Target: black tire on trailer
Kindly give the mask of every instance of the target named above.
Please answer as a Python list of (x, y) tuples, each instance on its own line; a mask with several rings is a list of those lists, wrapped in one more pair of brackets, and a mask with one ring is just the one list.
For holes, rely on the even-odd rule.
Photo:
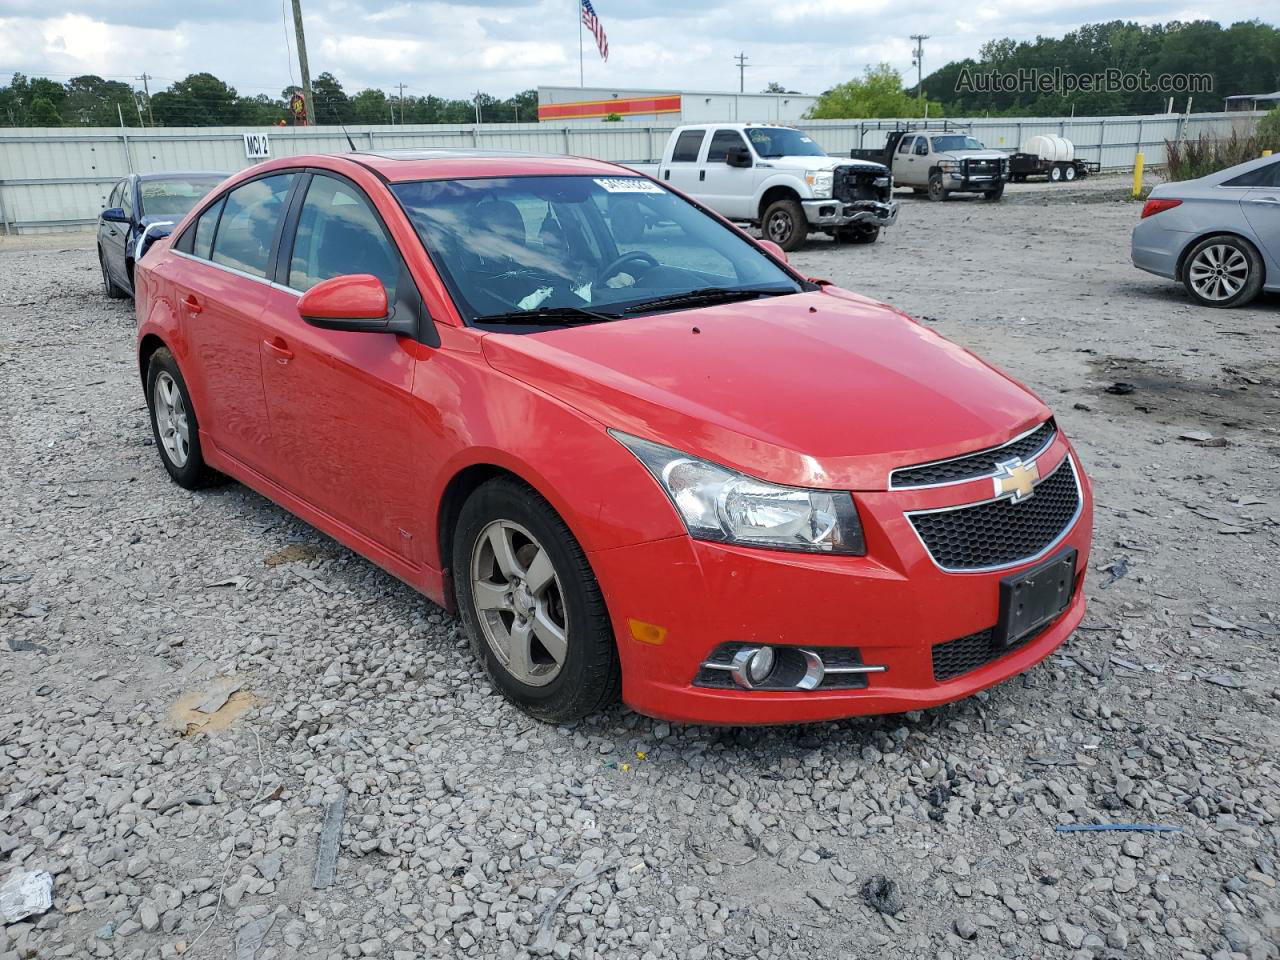
[(1065, 165), (1063, 172), (1063, 177), (1068, 182), (1074, 181), (1076, 179), (1077, 169), (1073, 162)]
[(948, 191), (944, 187), (942, 174), (939, 172), (935, 172), (929, 176), (928, 195), (931, 201), (939, 202), (947, 200)]
[(455, 530), (451, 561), (458, 609), (473, 650), (497, 689), (531, 716), (547, 722), (570, 722), (597, 711), (619, 698), (621, 671), (614, 634), (604, 599), (585, 552), (557, 512), (537, 492), (512, 476), (490, 479), (475, 490), (462, 507)]
[(764, 238), (778, 244), (787, 253), (800, 249), (808, 235), (809, 227), (802, 205), (796, 199), (784, 198), (773, 202), (765, 209), (761, 222), (761, 228)]
[(1049, 172), (1049, 179), (1053, 182), (1060, 182), (1063, 178), (1063, 164), (1054, 163)]

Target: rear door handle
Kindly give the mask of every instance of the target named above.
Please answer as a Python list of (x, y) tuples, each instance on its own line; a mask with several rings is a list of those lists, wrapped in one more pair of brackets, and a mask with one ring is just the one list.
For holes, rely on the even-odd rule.
[(705, 181), (706, 171), (704, 170), (699, 170), (699, 181)]
[(287, 348), (287, 345), (283, 339), (278, 337), (262, 341), (265, 355), (273, 357), (281, 364), (286, 364), (292, 360), (294, 356), (293, 352)]
[(191, 315), (197, 315), (203, 312), (203, 306), (194, 295), (189, 294), (183, 302), (184, 306)]

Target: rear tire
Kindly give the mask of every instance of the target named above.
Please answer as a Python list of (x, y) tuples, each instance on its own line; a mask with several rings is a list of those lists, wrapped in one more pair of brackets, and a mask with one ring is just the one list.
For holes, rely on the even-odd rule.
[(99, 257), (102, 280), (105, 295), (112, 300), (124, 299), (128, 296), (127, 292), (115, 282), (110, 273), (107, 265), (104, 252), (99, 248)]
[(1077, 175), (1076, 167), (1072, 164), (1069, 164), (1063, 168), (1063, 176), (1066, 182), (1070, 182), (1075, 180)]
[(761, 221), (761, 227), (764, 238), (778, 244), (785, 252), (793, 252), (801, 248), (807, 237), (809, 227), (802, 205), (795, 199), (781, 199), (775, 201), (766, 208)]
[(1058, 164), (1054, 164), (1049, 171), (1049, 179), (1053, 182), (1060, 182), (1063, 178), (1064, 174), (1063, 167)]
[(1203, 306), (1218, 308), (1241, 307), (1256, 298), (1264, 283), (1264, 268), (1261, 256), (1253, 244), (1241, 237), (1228, 234), (1219, 234), (1207, 238), (1194, 246), (1187, 256), (1182, 269), (1183, 284), (1193, 301)]
[(511, 477), (498, 477), (478, 487), (462, 507), (454, 533), (451, 561), (457, 606), (475, 654), (496, 688), (525, 712), (540, 720), (556, 723), (575, 721), (617, 701), (621, 687), (621, 669), (611, 623), (601, 591), (583, 550), (557, 512), (531, 488)]
[(165, 469), (176, 483), (186, 489), (198, 489), (217, 479), (219, 475), (206, 465), (202, 455), (197, 418), (185, 381), (170, 350), (162, 346), (153, 353), (149, 362), (146, 380), (147, 403), (157, 449)]
[(928, 192), (929, 200), (937, 202), (946, 201), (948, 193), (943, 184), (942, 173), (933, 173), (929, 179)]

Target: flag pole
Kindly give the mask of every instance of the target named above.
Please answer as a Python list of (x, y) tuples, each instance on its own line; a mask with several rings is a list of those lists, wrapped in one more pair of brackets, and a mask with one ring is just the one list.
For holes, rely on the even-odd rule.
[(584, 69), (583, 40), (582, 29), (583, 25), (582, 10), (581, 4), (582, 0), (578, 0), (578, 21), (579, 43), (580, 77), (580, 88), (584, 86)]

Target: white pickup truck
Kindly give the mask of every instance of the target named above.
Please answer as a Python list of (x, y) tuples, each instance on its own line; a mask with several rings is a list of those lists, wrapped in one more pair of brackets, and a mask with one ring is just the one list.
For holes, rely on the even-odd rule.
[(660, 164), (630, 164), (632, 168), (672, 185), (728, 219), (758, 226), (765, 237), (789, 252), (798, 249), (811, 231), (821, 231), (846, 242), (873, 243), (878, 237), (880, 228), (895, 223), (898, 209), (889, 168), (880, 163), (829, 157), (814, 140), (799, 129), (774, 124), (720, 123), (679, 126), (670, 136)]

